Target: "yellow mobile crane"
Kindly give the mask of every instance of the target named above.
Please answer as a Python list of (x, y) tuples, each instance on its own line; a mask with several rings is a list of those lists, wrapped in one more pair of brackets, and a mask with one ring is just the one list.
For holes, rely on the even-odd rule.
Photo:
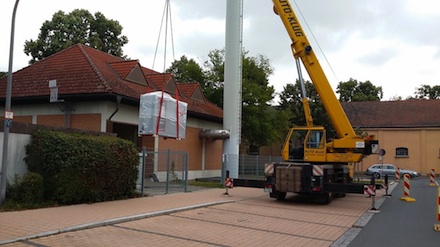
[[(361, 136), (356, 134), (341, 105), (332, 89), (304, 32), (293, 9), (288, 0), (273, 0), (275, 13), (280, 17), (292, 41), (291, 48), (297, 67), (302, 90), (302, 100), (307, 126), (291, 128), (282, 148), (281, 155), (284, 161), (266, 165), (265, 170), (266, 179), (265, 190), (270, 192), (270, 196), (279, 199), (284, 199), (287, 192), (318, 195), (328, 202), (332, 199), (333, 195), (343, 196), (347, 193), (364, 193), (364, 185), (351, 183), (348, 168), (349, 163), (360, 162), (364, 156), (379, 152), (378, 142), (374, 136)], [(338, 138), (327, 142), (325, 127), (314, 125), (309, 106), (301, 73), (300, 61), (304, 65), (336, 131)]]
[[(324, 127), (314, 127), (304, 87), (302, 85), (303, 103), (307, 126), (302, 128), (292, 128), (284, 145), (281, 154), (284, 160), (294, 160), (302, 157), (297, 155), (292, 156), (293, 151), (289, 145), (293, 143), (292, 138), (299, 137), (305, 137), (304, 142), (300, 144), (304, 147), (303, 157), (304, 161), (329, 163), (334, 162), (360, 162), (364, 156), (378, 151), (378, 141), (374, 140), (374, 136), (368, 136), (364, 137), (356, 134), (341, 105), (331, 87), (307, 38), (288, 0), (273, 0), (274, 4), (274, 10), (280, 17), (292, 41), (291, 47), (299, 72), (300, 82), (303, 83), (302, 77), (300, 71), (299, 60), (301, 60), (309, 75), (317, 92), (321, 99), (327, 113), (337, 134), (338, 138), (330, 142), (326, 142)], [(306, 136), (302, 136), (302, 132), (305, 132)]]

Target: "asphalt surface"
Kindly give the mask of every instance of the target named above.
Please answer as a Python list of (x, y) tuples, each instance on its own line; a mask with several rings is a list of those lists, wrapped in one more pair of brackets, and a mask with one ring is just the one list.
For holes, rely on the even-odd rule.
[(403, 196), (403, 181), (400, 181), (391, 194), (390, 198), (386, 199), (380, 208), (380, 212), (374, 215), (351, 242), (348, 246), (352, 247), (373, 246), (405, 246), (436, 247), (440, 246), (440, 232), (434, 230), (434, 224), (440, 224), (437, 220), (436, 214), (437, 200), (437, 186), (430, 186), (429, 179), (419, 178), (410, 181), (410, 193), (409, 198), (414, 198), (414, 202), (401, 200)]

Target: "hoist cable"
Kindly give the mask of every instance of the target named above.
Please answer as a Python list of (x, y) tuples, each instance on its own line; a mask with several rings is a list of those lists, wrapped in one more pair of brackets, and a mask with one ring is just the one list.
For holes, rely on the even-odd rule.
[(162, 16), (159, 32), (158, 36), (154, 55), (152, 68), (154, 69), (155, 61), (156, 59), (159, 46), (162, 30), (164, 23), (164, 19), (165, 21), (165, 37), (164, 46), (165, 44), (164, 51), (164, 63), (163, 72), (165, 72), (166, 61), (167, 49), (168, 29), (168, 25), (170, 25), (171, 38), (172, 46), (173, 60), (175, 60), (174, 41), (172, 24), (171, 13), (171, 7), (170, 0), (166, 0), (165, 3)]

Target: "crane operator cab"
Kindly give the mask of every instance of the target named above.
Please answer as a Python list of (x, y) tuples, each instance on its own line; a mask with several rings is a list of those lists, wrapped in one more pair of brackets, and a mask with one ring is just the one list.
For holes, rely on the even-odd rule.
[(326, 131), (323, 126), (305, 126), (303, 127), (294, 127), (290, 129), (281, 151), (281, 156), (284, 161), (311, 162), (359, 162), (363, 156), (378, 152), (378, 141), (373, 138), (375, 137), (368, 138), (356, 136), (337, 139), (327, 142)]
[(290, 130), (284, 146), (282, 152), (283, 160), (288, 161), (303, 161), (305, 157), (305, 152), (307, 156), (312, 155), (325, 155), (326, 141), (326, 133), (324, 128), (319, 126), (314, 127), (295, 127)]

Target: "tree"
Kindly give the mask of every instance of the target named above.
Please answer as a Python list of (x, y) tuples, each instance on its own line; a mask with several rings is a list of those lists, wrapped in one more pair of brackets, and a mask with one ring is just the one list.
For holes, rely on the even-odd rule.
[(432, 86), (432, 87), (429, 85), (421, 85), (421, 87), (417, 88), (416, 92), (415, 93), (415, 98), (420, 99), (440, 99), (440, 85)]
[(178, 82), (182, 83), (186, 83), (197, 82), (199, 83), (202, 89), (204, 89), (206, 77), (202, 68), (194, 59), (188, 59), (184, 54), (179, 60), (175, 60), (171, 65), (166, 71), (167, 72), (172, 74)]
[[(244, 52), (242, 56), (242, 109), (241, 134), (242, 143), (252, 149), (278, 142), (284, 139), (285, 131), (280, 139), (280, 130), (274, 127), (274, 122), (281, 126), (288, 121), (285, 115), (268, 104), (273, 100), (275, 91), (273, 87), (269, 86), (269, 82), (268, 78), (273, 72), (268, 59), (262, 55), (252, 57), (248, 56), (248, 52)], [(204, 62), (205, 80), (204, 92), (207, 99), (221, 107), (223, 106), (224, 73), (225, 51), (217, 49), (209, 52), (208, 56), (208, 60)]]
[(7, 75), (9, 73), (5, 72), (0, 71), (0, 79), (7, 76)]
[(224, 72), (224, 68), (225, 50), (220, 50), (216, 49), (209, 52), (208, 57), (209, 59), (204, 62), (204, 64), (206, 79), (204, 93), (207, 98), (212, 102), (220, 107), (224, 106), (223, 105), (223, 92)]
[[(306, 121), (302, 102), (301, 85), (298, 79), (294, 85), (290, 83), (285, 86), (280, 94), (280, 108), (284, 110), (288, 110), (291, 116), (290, 118), (291, 126), (289, 127), (298, 126), (306, 126)], [(336, 134), (326, 111), (319, 96), (316, 91), (314, 85), (309, 81), (305, 81), (305, 86), (309, 103), (311, 113), (313, 120), (314, 125), (319, 125), (324, 126), (327, 131), (327, 138), (335, 138)]]
[(83, 9), (76, 9), (67, 15), (63, 11), (59, 11), (54, 14), (51, 21), (45, 21), (40, 29), (40, 33), (37, 40), (25, 40), (24, 54), (33, 56), (29, 63), (32, 64), (68, 47), (80, 43), (113, 55), (120, 57), (124, 57), (122, 49), (122, 46), (128, 43), (128, 37), (121, 35), (123, 27), (116, 21), (107, 19), (102, 13), (96, 12), (94, 16), (88, 11)]
[(343, 102), (366, 101), (378, 101), (382, 99), (383, 95), (382, 86), (375, 87), (370, 81), (360, 82), (354, 79), (350, 78), (348, 82), (339, 82), (336, 92), (340, 95), (339, 100)]
[(275, 117), (268, 114), (270, 108), (269, 103), (274, 97), (275, 91), (273, 87), (268, 85), (269, 81), (268, 80), (269, 75), (273, 73), (273, 70), (270, 66), (268, 59), (261, 55), (254, 57), (248, 57), (246, 51), (243, 55), (242, 86), (242, 133), (243, 141), (251, 147), (249, 148), (267, 145), (274, 141), (275, 132), (272, 125), (271, 117)]
[(402, 101), (403, 99), (403, 97), (401, 96), (395, 95), (389, 98), (391, 99), (388, 100), (393, 101)]
[[(242, 134), (241, 138), (243, 143), (251, 149), (256, 149), (261, 146), (267, 145), (284, 140), (286, 134), (288, 129), (288, 114), (284, 111), (269, 105), (274, 97), (274, 88), (268, 85), (268, 77), (273, 71), (268, 59), (261, 55), (254, 57), (250, 57), (247, 52), (243, 52), (242, 63), (243, 67), (242, 74)], [(209, 52), (208, 56), (208, 60), (204, 61), (203, 72), (195, 61), (182, 56), (179, 61), (175, 61), (167, 71), (169, 71), (174, 74), (178, 82), (193, 81), (199, 82), (202, 86), (206, 98), (213, 103), (221, 107), (223, 106), (224, 72), (224, 59), (225, 51), (216, 49)]]

